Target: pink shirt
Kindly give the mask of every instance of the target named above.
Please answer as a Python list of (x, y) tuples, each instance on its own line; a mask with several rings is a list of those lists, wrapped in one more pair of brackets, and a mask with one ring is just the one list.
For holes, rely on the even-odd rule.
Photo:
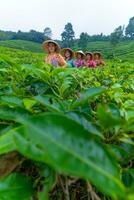
[(96, 66), (96, 64), (94, 60), (87, 60), (86, 62), (86, 66), (93, 68), (97, 67)]
[(82, 59), (80, 59), (76, 61), (76, 67), (79, 67), (84, 66), (84, 60)]

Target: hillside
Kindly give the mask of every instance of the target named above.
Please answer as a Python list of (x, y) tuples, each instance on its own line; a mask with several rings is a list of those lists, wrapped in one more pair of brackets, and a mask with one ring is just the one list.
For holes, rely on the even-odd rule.
[(101, 51), (104, 55), (105, 58), (112, 58), (112, 54), (113, 55), (116, 57), (125, 61), (129, 61), (134, 62), (134, 41), (128, 41), (126, 42), (127, 41), (119, 43), (116, 47), (112, 47), (110, 43), (111, 42), (90, 42), (88, 46), (88, 50), (93, 51)]
[[(116, 47), (112, 47), (110, 43), (111, 42), (89, 42), (87, 50), (94, 52), (92, 51), (101, 51), (106, 59), (111, 59), (116, 58), (121, 60), (125, 62), (126, 61), (128, 61), (132, 63), (134, 62), (134, 41), (127, 41), (119, 43)], [(20, 40), (8, 40), (6, 41), (0, 41), (0, 48), (4, 47), (8, 48), (8, 51), (12, 51), (11, 48), (14, 49), (13, 51), (21, 50), (26, 51), (28, 51), (36, 53), (43, 53), (42, 49), (41, 44), (33, 42)], [(77, 46), (75, 49), (79, 49)], [(1, 52), (2, 48), (0, 51)], [(3, 50), (4, 52), (4, 49)]]
[(7, 57), (7, 58), (11, 59), (15, 62), (19, 64), (30, 64), (42, 62), (44, 57), (44, 53), (39, 53), (23, 50), (11, 48), (7, 48), (7, 47), (0, 46), (0, 60), (2, 57), (2, 59)]
[(23, 50), (34, 52), (42, 52), (42, 49), (41, 44), (29, 41), (19, 40), (7, 40), (5, 41), (0, 41), (0, 46), (11, 48)]

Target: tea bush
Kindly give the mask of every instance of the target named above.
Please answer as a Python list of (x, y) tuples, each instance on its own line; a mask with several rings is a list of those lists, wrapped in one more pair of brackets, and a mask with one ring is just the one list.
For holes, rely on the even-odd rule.
[(0, 163), (0, 200), (25, 200), (36, 199), (40, 200), (55, 199), (59, 200), (64, 199), (68, 200), (81, 199), (93, 199), (134, 200), (134, 139), (134, 66), (117, 63), (109, 63), (108, 66), (92, 69), (83, 68), (79, 69), (61, 68), (54, 68), (41, 62), (33, 64), (23, 64), (17, 63), (7, 57), (3, 56), (0, 61)]

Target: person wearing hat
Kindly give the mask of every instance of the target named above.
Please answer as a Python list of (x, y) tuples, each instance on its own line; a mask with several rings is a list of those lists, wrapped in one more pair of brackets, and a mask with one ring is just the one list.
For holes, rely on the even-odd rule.
[(102, 54), (99, 52), (94, 52), (93, 57), (94, 55), (94, 60), (96, 64), (96, 66), (104, 66), (105, 64), (104, 60), (103, 59)]
[(93, 54), (90, 52), (86, 52), (85, 55), (86, 55), (85, 60), (85, 66), (86, 66), (90, 68), (95, 68), (96, 66), (96, 64), (94, 60), (93, 59)]
[(84, 66), (85, 62), (84, 64), (85, 55), (84, 52), (80, 50), (81, 51), (77, 51), (75, 52), (76, 62), (76, 67), (80, 67)]
[(61, 51), (61, 53), (66, 61), (68, 67), (76, 67), (76, 63), (74, 59), (74, 53), (72, 49), (68, 48), (63, 48)]
[(61, 67), (66, 67), (66, 65), (67, 65), (65, 60), (64, 59), (60, 54), (60, 47), (58, 43), (52, 40), (48, 40), (43, 43), (43, 46), (44, 52), (45, 50), (48, 54), (45, 60), (45, 61), (47, 64), (51, 64), (56, 67), (60, 66)]

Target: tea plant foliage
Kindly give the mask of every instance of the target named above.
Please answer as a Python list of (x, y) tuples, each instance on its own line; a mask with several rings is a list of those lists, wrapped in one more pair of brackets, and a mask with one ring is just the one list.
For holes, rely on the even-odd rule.
[[(133, 66), (127, 66), (114, 63), (108, 65), (103, 68), (89, 69), (84, 68), (80, 69), (68, 69), (55, 68), (41, 63), (33, 65), (25, 65), (17, 64), (8, 58), (3, 57), (0, 66), (0, 199), (15, 200), (29, 200), (32, 198), (41, 200), (54, 198), (50, 194), (58, 183), (59, 177), (63, 176), (67, 179), (81, 180), (92, 185), (95, 190), (97, 195), (102, 199), (114, 199), (129, 200), (133, 199), (134, 195), (133, 191), (134, 187), (134, 166), (133, 162), (134, 154), (134, 143), (133, 139), (134, 127), (134, 70)], [(65, 192), (65, 197), (67, 200), (67, 195)]]

